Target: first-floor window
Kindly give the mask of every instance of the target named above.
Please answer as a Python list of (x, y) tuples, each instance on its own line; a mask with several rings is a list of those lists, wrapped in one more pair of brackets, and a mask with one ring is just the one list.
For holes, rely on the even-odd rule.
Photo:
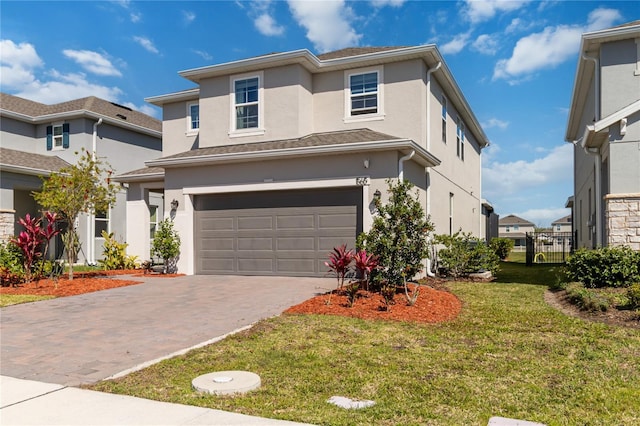
[(109, 233), (109, 216), (108, 211), (102, 212), (95, 212), (95, 229), (94, 236), (97, 238), (102, 237), (102, 231)]
[(449, 236), (453, 235), (453, 208), (454, 194), (450, 192), (449, 197)]
[(152, 205), (149, 206), (150, 214), (150, 239), (154, 239), (155, 235), (158, 225), (158, 206)]

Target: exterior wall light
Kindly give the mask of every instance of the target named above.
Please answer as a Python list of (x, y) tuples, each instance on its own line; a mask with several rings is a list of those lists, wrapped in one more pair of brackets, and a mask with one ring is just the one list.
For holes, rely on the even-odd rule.
[(179, 204), (178, 200), (174, 199), (171, 202), (171, 209), (176, 211), (179, 205)]

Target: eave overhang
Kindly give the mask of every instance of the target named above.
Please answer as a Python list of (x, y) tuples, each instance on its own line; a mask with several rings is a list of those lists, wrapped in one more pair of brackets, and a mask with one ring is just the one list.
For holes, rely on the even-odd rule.
[(23, 166), (14, 165), (6, 164), (0, 164), (0, 171), (13, 173), (25, 175), (38, 176), (47, 177), (51, 175), (54, 171), (44, 169), (40, 169)]
[(382, 151), (398, 151), (406, 155), (415, 150), (415, 156), (411, 159), (424, 167), (434, 167), (441, 164), (440, 160), (410, 139), (396, 139), (387, 141), (374, 141), (307, 147), (267, 150), (269, 151), (252, 151), (236, 153), (230, 153), (184, 156), (177, 158), (162, 158), (148, 161), (144, 164), (150, 167), (174, 168), (178, 167), (212, 165), (216, 164), (271, 160), (295, 157), (304, 157), (359, 152)]
[(616, 123), (626, 122), (627, 118), (632, 115), (640, 112), (640, 99), (624, 108), (592, 124), (585, 126), (580, 143), (583, 148), (589, 148), (600, 147), (604, 142), (608, 140), (609, 134), (609, 128)]

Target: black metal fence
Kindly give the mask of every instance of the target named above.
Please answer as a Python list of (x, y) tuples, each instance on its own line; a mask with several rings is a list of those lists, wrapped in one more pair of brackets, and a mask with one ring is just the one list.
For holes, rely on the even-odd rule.
[(549, 232), (545, 231), (543, 232), (526, 233), (526, 265), (530, 266), (537, 263), (564, 263), (573, 251), (575, 246), (575, 238), (573, 232)]

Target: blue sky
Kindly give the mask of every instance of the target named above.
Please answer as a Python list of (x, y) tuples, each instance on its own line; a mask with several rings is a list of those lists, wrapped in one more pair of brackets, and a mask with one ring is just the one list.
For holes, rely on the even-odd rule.
[(563, 204), (573, 191), (571, 145), (563, 142), (581, 34), (640, 19), (640, 7), (637, 1), (411, 1), (396, 0), (344, 1), (41, 1), (2, 1), (0, 5), (0, 90), (47, 104), (93, 95), (126, 105), (160, 118), (160, 110), (144, 102), (144, 98), (194, 87), (190, 82), (178, 76), (177, 71), (274, 52), (305, 48), (317, 54), (345, 47), (436, 44), (492, 143), (483, 153), (483, 197), (491, 202), (500, 215), (516, 214), (543, 227), (568, 213)]

